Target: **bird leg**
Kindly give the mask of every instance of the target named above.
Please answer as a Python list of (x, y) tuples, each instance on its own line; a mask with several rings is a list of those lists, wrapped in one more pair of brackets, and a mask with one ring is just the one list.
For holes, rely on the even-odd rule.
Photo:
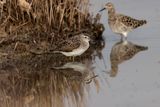
[(73, 61), (72, 59), (73, 63), (75, 61), (75, 57), (73, 56), (72, 55)]
[(126, 37), (125, 35), (124, 40), (127, 40), (127, 36)]
[(124, 34), (123, 32), (124, 40), (127, 40), (127, 32), (125, 32)]
[(72, 60), (74, 63), (75, 57), (73, 56), (69, 56), (69, 60)]
[(122, 42), (126, 40), (127, 40), (127, 35), (121, 34), (121, 40)]
[(123, 40), (123, 35), (121, 33), (121, 43)]

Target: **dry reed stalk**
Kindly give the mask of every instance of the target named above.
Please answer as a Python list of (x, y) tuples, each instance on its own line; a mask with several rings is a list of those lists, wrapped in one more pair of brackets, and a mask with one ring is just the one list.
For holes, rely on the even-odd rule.
[[(3, 17), (9, 17), (8, 18), (5, 22), (7, 23), (0, 23), (0, 26), (5, 26), (7, 32), (14, 34), (15, 32), (20, 33), (24, 33), (29, 32), (35, 28), (40, 28), (38, 29), (37, 29), (33, 32), (53, 32), (58, 29), (59, 33), (61, 33), (63, 37), (63, 33), (68, 32), (73, 32), (80, 31), (83, 29), (85, 29), (89, 27), (84, 23), (89, 22), (90, 22), (88, 18), (89, 10), (89, 0), (41, 0), (10, 0), (3, 4), (3, 13), (5, 13)], [(27, 26), (23, 27), (21, 27), (21, 32), (18, 31), (20, 30), (14, 31), (12, 31), (11, 27), (15, 27), (21, 25), (19, 24), (27, 23), (25, 22), (29, 22), (28, 25), (29, 26), (27, 32), (26, 30)], [(2, 19), (4, 22), (4, 18)]]

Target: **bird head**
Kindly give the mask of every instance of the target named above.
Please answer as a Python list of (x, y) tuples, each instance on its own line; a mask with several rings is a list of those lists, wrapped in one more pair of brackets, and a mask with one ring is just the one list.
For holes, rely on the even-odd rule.
[(81, 34), (81, 39), (88, 42), (90, 41), (90, 37), (87, 36), (83, 34)]
[(114, 6), (111, 2), (107, 2), (109, 3), (105, 4), (104, 8), (103, 8), (98, 12), (100, 12), (106, 9), (109, 10), (115, 7)]

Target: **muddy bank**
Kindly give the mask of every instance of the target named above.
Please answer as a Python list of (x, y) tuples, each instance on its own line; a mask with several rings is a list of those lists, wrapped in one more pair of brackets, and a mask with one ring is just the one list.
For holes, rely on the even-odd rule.
[[(99, 90), (99, 82), (96, 77), (99, 76), (93, 72), (95, 67), (92, 64), (96, 56), (102, 57), (101, 54), (101, 50), (103, 49), (99, 43), (96, 51), (92, 46), (86, 53), (79, 57), (76, 57), (74, 63), (71, 59), (60, 54), (54, 54), (56, 55), (51, 54), (35, 55), (27, 55), (17, 54), (13, 56), (6, 56), (1, 58), (0, 64), (0, 106), (7, 107), (24, 107), (28, 106), (33, 107), (37, 105), (40, 106), (44, 106), (53, 107), (51, 106), (60, 107), (65, 107), (68, 102), (69, 106), (85, 107), (89, 92), (91, 82)], [(75, 66), (75, 68), (65, 68), (63, 67), (68, 65)], [(91, 56), (92, 52), (96, 52), (95, 56)], [(82, 70), (76, 69), (78, 67), (83, 68)]]
[[(64, 107), (67, 103), (74, 106), (83, 107), (85, 106), (87, 95), (89, 88), (89, 83), (94, 83), (95, 87), (99, 88), (98, 82), (96, 79), (97, 75), (93, 72), (95, 68), (91, 66), (96, 56), (102, 58), (101, 50), (104, 48), (105, 44), (102, 38), (102, 34), (104, 29), (103, 25), (99, 21), (101, 16), (98, 14), (94, 17), (90, 14), (88, 8), (89, 4), (89, 0), (2, 0), (0, 3), (0, 12), (1, 10), (0, 19), (0, 106), (9, 107), (22, 107), (28, 106), (32, 107), (37, 106), (47, 106)], [(84, 54), (75, 58), (74, 61), (68, 57), (61, 54), (51, 54), (49, 50), (54, 50), (59, 43), (64, 40), (79, 33), (86, 33), (94, 40), (96, 40)], [(77, 69), (77, 65), (78, 66), (83, 69)]]
[[(89, 89), (89, 84), (93, 82), (96, 87), (99, 88), (98, 82), (96, 79), (97, 75), (93, 73), (94, 69), (91, 65), (97, 55), (100, 59), (102, 56), (101, 50), (104, 48), (105, 44), (102, 38), (102, 34), (104, 30), (103, 25), (99, 21), (101, 16), (98, 13), (95, 17), (90, 14), (88, 8), (89, 4), (89, 0), (2, 0), (0, 3), (0, 71), (0, 106), (7, 107), (22, 107), (28, 106), (32, 107), (37, 106), (48, 106), (63, 107), (67, 103), (74, 106), (83, 107), (85, 106), (87, 96), (86, 94)], [(54, 50), (59, 43), (64, 40), (79, 33), (86, 33), (94, 40), (96, 40), (84, 54), (75, 58), (73, 63), (73, 60), (61, 54), (51, 54), (49, 50)], [(71, 66), (79, 66), (84, 69), (68, 68)], [(67, 98), (66, 102), (64, 98)]]
[(80, 33), (85, 33), (89, 34), (91, 38), (95, 40), (101, 38), (102, 33), (104, 29), (103, 25), (99, 22), (101, 16), (98, 13), (95, 17), (90, 14), (88, 8), (89, 4), (89, 0), (60, 0), (62, 1), (56, 0), (6, 0), (8, 1), (3, 0), (0, 4), (1, 4), (0, 9), (1, 9), (0, 28), (1, 26), (0, 33), (1, 31), (0, 38), (0, 56), (6, 56), (10, 55), (11, 56), (15, 54), (27, 55), (31, 52), (36, 53), (45, 53), (49, 51), (50, 50), (54, 50), (59, 42), (65, 40), (65, 39)]

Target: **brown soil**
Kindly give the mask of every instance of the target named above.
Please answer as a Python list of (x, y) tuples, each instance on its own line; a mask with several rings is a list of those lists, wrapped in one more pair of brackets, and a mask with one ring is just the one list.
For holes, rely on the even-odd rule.
[[(73, 106), (84, 107), (86, 98), (85, 91), (87, 89), (86, 85), (83, 80), (83, 75), (79, 72), (73, 73), (72, 70), (54, 70), (50, 68), (57, 66), (61, 66), (68, 62), (72, 62), (73, 60), (60, 54), (48, 54), (50, 50), (54, 50), (59, 42), (64, 40), (69, 37), (81, 33), (87, 33), (92, 39), (96, 41), (95, 44), (91, 44), (90, 48), (81, 56), (76, 57), (74, 61), (79, 62), (86, 64), (87, 59), (87, 64), (91, 64), (95, 57), (91, 54), (96, 51), (97, 55), (102, 59), (101, 51), (104, 47), (104, 42), (102, 39), (102, 34), (104, 30), (103, 25), (99, 21), (101, 16), (98, 14), (94, 17), (90, 14), (88, 9), (89, 1), (87, 0), (1, 0), (0, 3), (0, 57), (0, 106), (7, 107), (19, 107), (28, 106), (32, 107), (36, 106), (49, 107), (53, 106), (58, 107), (64, 107), (64, 97), (70, 99), (69, 103), (73, 103)], [(94, 82), (97, 88), (98, 86), (98, 81), (94, 77)], [(89, 72), (93, 72), (93, 68)]]

